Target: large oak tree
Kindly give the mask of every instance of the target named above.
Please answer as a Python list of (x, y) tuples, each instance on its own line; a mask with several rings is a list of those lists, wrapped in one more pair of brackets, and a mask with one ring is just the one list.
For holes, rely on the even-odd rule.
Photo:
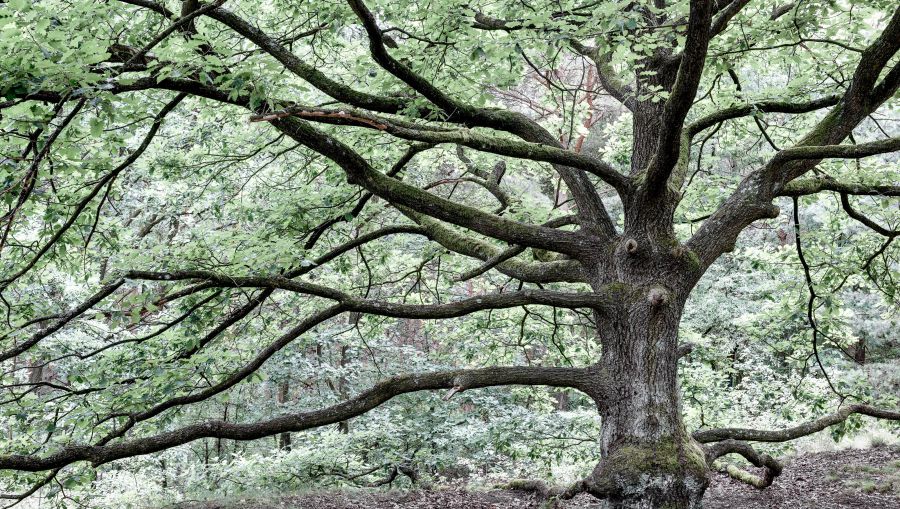
[[(603, 423), (596, 468), (573, 486), (549, 490), (554, 497), (586, 492), (609, 501), (610, 507), (699, 507), (713, 460), (736, 453), (765, 470), (762, 478), (732, 468), (732, 474), (761, 488), (771, 483), (782, 467), (748, 442), (783, 442), (808, 435), (859, 414), (898, 421), (900, 411), (849, 401), (821, 419), (777, 431), (733, 428), (689, 431), (683, 421), (677, 366), (691, 346), (679, 343), (679, 323), (692, 288), (751, 224), (781, 215), (778, 204), (790, 203), (797, 228), (799, 199), (820, 193), (837, 193), (847, 214), (886, 239), (865, 266), (889, 249), (899, 232), (856, 210), (855, 196), (897, 197), (896, 177), (864, 168), (870, 157), (900, 151), (900, 137), (871, 128), (876, 113), (891, 111), (900, 83), (900, 10), (892, 1), (771, 3), (754, 0), (599, 2), (318, 1), (308, 2), (40, 1), (12, 0), (1, 5), (3, 142), (2, 293), (8, 319), (0, 359), (8, 370), (66, 329), (91, 320), (151, 327), (154, 319), (185, 299), (193, 304), (145, 336), (114, 337), (95, 350), (73, 346), (42, 366), (48, 369), (118, 350), (157, 345), (131, 360), (176, 374), (187, 364), (204, 383), (173, 386), (168, 394), (144, 394), (74, 425), (95, 431), (71, 443), (32, 443), (0, 456), (0, 469), (47, 473), (21, 500), (73, 462), (103, 464), (211, 437), (250, 440), (347, 421), (408, 392), (433, 390), (461, 391), (503, 385), (538, 385), (579, 390), (595, 402)], [(333, 406), (251, 422), (203, 421), (162, 430), (146, 426), (176, 408), (203, 402), (247, 380), (271, 357), (305, 333), (342, 314), (435, 320), (529, 305), (588, 311), (600, 354), (585, 366), (500, 366), (393, 375)], [(197, 140), (189, 120), (210, 111), (221, 113), (222, 131), (202, 133), (203, 143), (228, 146), (236, 132), (258, 152), (282, 145), (324, 176), (303, 184), (300, 177), (280, 183), (282, 192), (254, 208), (259, 215), (287, 200), (318, 213), (318, 221), (271, 223), (271, 236), (290, 239), (288, 252), (188, 259), (166, 257), (164, 241), (142, 266), (123, 266), (117, 253), (135, 248), (115, 239), (106, 217), (124, 221), (114, 202), (121, 186), (154, 187), (153, 178), (128, 182), (127, 174), (164, 133), (171, 166), (186, 164)], [(500, 273), (518, 284), (499, 291), (413, 303), (316, 274), (343, 256), (388, 237), (403, 236), (410, 251), (434, 246), (478, 263), (455, 276), (460, 283)], [(287, 328), (238, 368), (221, 373), (190, 361), (229, 346), (217, 340), (283, 293), (303, 297), (307, 316), (291, 315)], [(765, 141), (751, 164), (729, 170), (735, 183), (703, 202), (707, 212), (686, 231), (676, 220), (691, 188), (720, 185), (717, 167), (704, 167), (703, 150), (710, 138), (738, 153), (751, 136)], [(47, 270), (81, 267), (95, 274), (91, 296), (44, 315), (37, 291)], [(10, 389), (9, 405), (39, 388), (60, 404), (136, 386), (155, 372), (95, 384), (37, 379)], [(612, 158), (597, 115), (605, 110), (631, 126), (626, 158)], [(164, 220), (192, 228), (218, 207), (197, 211), (188, 203), (152, 214), (138, 240)], [(438, 166), (455, 153), (466, 172), (424, 184), (407, 170), (428, 163)], [(553, 206), (547, 219), (516, 204), (548, 183)], [(154, 342), (191, 323), (193, 341), (164, 347)], [(796, 242), (810, 290), (809, 323), (815, 328), (815, 289), (797, 231)], [(320, 240), (351, 223), (356, 236), (322, 250)], [(230, 295), (228, 312), (203, 314), (204, 305)], [(178, 185), (164, 167), (155, 174), (165, 186)], [(754, 129), (729, 131), (729, 125), (746, 121)], [(58, 407), (50, 435), (65, 419)], [(212, 163), (226, 169), (237, 157)], [(310, 204), (314, 188), (323, 204)]]

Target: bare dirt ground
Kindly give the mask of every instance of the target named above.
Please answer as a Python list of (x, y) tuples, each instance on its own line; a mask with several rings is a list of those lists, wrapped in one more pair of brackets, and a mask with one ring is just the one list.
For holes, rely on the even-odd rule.
[[(900, 447), (884, 447), (865, 450), (855, 450), (810, 454), (787, 459), (784, 473), (769, 488), (759, 490), (733, 480), (728, 475), (715, 473), (704, 500), (704, 509), (832, 509), (841, 508), (864, 509), (900, 509)], [(533, 496), (509, 491), (468, 491), (449, 489), (445, 490), (404, 492), (397, 491), (377, 492), (324, 492), (262, 500), (258, 499), (183, 505), (178, 509), (538, 509), (542, 506)], [(561, 506), (566, 509), (599, 509), (602, 505), (586, 496), (581, 496)]]

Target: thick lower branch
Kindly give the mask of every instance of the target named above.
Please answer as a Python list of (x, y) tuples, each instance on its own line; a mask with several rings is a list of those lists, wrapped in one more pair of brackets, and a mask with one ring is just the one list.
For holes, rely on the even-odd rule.
[(69, 446), (47, 456), (17, 455), (0, 456), (0, 469), (27, 471), (43, 471), (62, 467), (75, 462), (86, 461), (98, 465), (124, 458), (157, 452), (203, 438), (220, 438), (234, 440), (254, 440), (286, 432), (297, 432), (343, 421), (363, 414), (402, 394), (426, 390), (453, 389), (459, 391), (478, 388), (508, 385), (541, 385), (590, 391), (594, 372), (589, 368), (525, 367), (492, 367), (476, 369), (465, 369), (397, 376), (382, 381), (351, 399), (323, 409), (286, 415), (254, 423), (238, 424), (215, 420), (187, 426), (165, 433), (102, 446)]

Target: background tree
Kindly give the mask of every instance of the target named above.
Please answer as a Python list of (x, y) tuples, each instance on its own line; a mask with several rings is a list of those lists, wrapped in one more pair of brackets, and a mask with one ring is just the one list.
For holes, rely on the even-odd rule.
[[(547, 492), (564, 498), (585, 491), (619, 507), (698, 507), (710, 467), (721, 456), (737, 453), (766, 471), (762, 478), (731, 468), (733, 475), (760, 487), (770, 484), (782, 466), (746, 442), (786, 442), (844, 422), (854, 413), (897, 421), (896, 394), (853, 394), (827, 376), (819, 347), (850, 348), (819, 314), (844, 285), (895, 303), (896, 217), (888, 201), (898, 194), (896, 165), (883, 155), (900, 150), (891, 114), (899, 84), (900, 12), (891, 2), (801, 2), (778, 5), (749, 1), (515, 3), (415, 2), (212, 3), (147, 1), (13, 2), (1, 6), (4, 83), (2, 285), (6, 315), (3, 360), (8, 429), (0, 469), (44, 473), (27, 491), (6, 497), (21, 500), (78, 462), (100, 465), (205, 439), (250, 440), (290, 433), (349, 421), (404, 393), (445, 389), (447, 399), (470, 389), (507, 385), (538, 385), (577, 390), (595, 405), (602, 422), (594, 471), (572, 485)], [(690, 293), (749, 226), (784, 222), (779, 240), (801, 263), (807, 294), (802, 306), (813, 362), (834, 395), (830, 414), (778, 431), (706, 427), (690, 433), (685, 423), (677, 363), (692, 350), (678, 335)], [(239, 389), (286, 347), (306, 347), (321, 361), (326, 350), (303, 339), (335, 324), (358, 332), (370, 367), (381, 373), (377, 351), (360, 328), (382, 323), (377, 317), (406, 320), (405, 326), (472, 315), (508, 318), (520, 308), (519, 356), (495, 359), (513, 364), (392, 373), (365, 389), (352, 381), (351, 350), (339, 344), (335, 373), (321, 372), (335, 399), (334, 405), (264, 416), (185, 419), (184, 411)], [(809, 261), (800, 205), (822, 193), (836, 193), (845, 214), (875, 233), (841, 238), (824, 271)], [(551, 336), (528, 348), (526, 322), (533, 313), (553, 326)], [(289, 402), (295, 372), (286, 365), (268, 399)], [(731, 352), (732, 386), (740, 384), (741, 343)], [(475, 364), (449, 343), (451, 364)], [(853, 358), (866, 347), (861, 331)]]

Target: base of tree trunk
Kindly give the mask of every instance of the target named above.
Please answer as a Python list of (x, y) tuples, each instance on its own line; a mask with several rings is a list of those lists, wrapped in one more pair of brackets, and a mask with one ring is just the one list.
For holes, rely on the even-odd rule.
[(616, 446), (585, 481), (586, 491), (606, 501), (606, 507), (610, 509), (700, 509), (703, 495), (709, 483), (708, 468), (703, 451), (695, 441), (688, 438), (680, 440), (670, 440), (645, 444), (627, 444)]

